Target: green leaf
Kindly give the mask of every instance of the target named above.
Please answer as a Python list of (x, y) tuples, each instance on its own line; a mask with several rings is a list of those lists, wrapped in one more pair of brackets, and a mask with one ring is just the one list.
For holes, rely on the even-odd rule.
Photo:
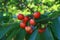
[[(54, 40), (53, 36), (50, 30), (47, 28), (45, 32), (39, 34), (38, 32), (35, 33), (34, 31), (34, 34), (32, 34), (29, 40)], [(36, 33), (37, 33), (37, 34), (36, 35)]]
[(18, 24), (19, 23), (14, 23), (7, 26), (7, 27), (3, 29), (3, 27), (0, 31), (0, 40), (5, 34), (6, 36), (6, 32), (7, 33), (14, 28), (19, 27)]
[(16, 36), (14, 40), (24, 40), (25, 38), (26, 33), (25, 30), (21, 29), (20, 30)]
[(50, 29), (46, 28), (45, 32), (41, 33), (38, 33), (36, 40), (54, 40), (52, 33), (51, 33)]
[(4, 35), (0, 40), (6, 40), (6, 35)]
[(12, 28), (10, 26), (4, 29), (5, 30), (0, 31), (0, 39)]
[(11, 33), (7, 38), (7, 40), (10, 40), (15, 37), (15, 36), (20, 30), (20, 28), (15, 29), (12, 33), (11, 31)]
[(38, 4), (42, 1), (40, 0), (36, 1), (38, 0), (33, 0), (34, 2), (34, 4)]
[(38, 32), (38, 30), (35, 30), (30, 37), (29, 40), (35, 40), (37, 36)]
[(49, 25), (52, 26), (50, 28), (55, 39), (56, 40), (60, 40), (60, 15), (59, 17), (53, 20), (53, 24)]
[(41, 33), (38, 33), (38, 30), (35, 30), (30, 37), (29, 40), (54, 40), (53, 36), (50, 30), (51, 29), (46, 28), (45, 32)]

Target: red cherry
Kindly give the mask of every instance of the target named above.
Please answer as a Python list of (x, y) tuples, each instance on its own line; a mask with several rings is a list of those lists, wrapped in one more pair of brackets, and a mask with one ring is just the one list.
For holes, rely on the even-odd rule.
[(46, 30), (42, 28), (42, 29), (37, 30), (39, 31), (37, 32), (42, 33)]
[(30, 31), (26, 33), (31, 34), (32, 34), (33, 30)]
[(22, 22), (20, 23), (20, 27), (24, 29), (26, 26), (26, 24)]
[(35, 25), (36, 23), (34, 19), (30, 19), (29, 23), (32, 25)]
[(36, 19), (40, 17), (40, 12), (35, 12), (33, 15), (35, 19), (36, 17)]
[(29, 17), (27, 15), (25, 18), (24, 16), (23, 22), (26, 23), (29, 19)]
[(27, 32), (31, 31), (32, 28), (30, 26), (26, 26), (25, 29)]
[(24, 15), (22, 14), (20, 14), (16, 17), (20, 20), (24, 19)]
[(27, 33), (31, 34), (33, 31), (31, 27), (30, 26), (26, 26), (25, 29)]

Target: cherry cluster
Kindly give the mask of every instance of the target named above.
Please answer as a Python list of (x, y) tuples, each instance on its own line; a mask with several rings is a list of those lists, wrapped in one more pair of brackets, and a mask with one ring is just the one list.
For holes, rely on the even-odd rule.
[[(40, 12), (36, 12), (31, 15), (33, 16), (25, 16), (22, 14), (18, 14), (17, 18), (23, 22), (20, 22), (20, 28), (25, 29), (27, 33), (31, 34), (34, 30), (35, 28), (36, 23), (37, 24), (35, 21), (35, 19), (40, 19), (38, 18), (42, 15), (41, 14)], [(45, 31), (44, 29), (38, 29), (38, 32), (41, 33)], [(28, 25), (27, 26), (27, 24), (28, 24)]]

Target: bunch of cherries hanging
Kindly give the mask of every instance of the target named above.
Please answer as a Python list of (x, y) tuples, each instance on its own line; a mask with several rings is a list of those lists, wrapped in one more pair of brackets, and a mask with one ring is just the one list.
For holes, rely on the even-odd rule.
[[(35, 25), (37, 24), (35, 20), (36, 19), (40, 19), (38, 18), (42, 15), (41, 14), (40, 12), (36, 12), (34, 13), (30, 16), (25, 16), (22, 14), (18, 14), (17, 18), (22, 21), (20, 23), (20, 28), (25, 29), (27, 33), (32, 34), (32, 33), (35, 29), (36, 28)], [(41, 28), (42, 29), (38, 29), (38, 32), (41, 33), (45, 31), (45, 29)]]

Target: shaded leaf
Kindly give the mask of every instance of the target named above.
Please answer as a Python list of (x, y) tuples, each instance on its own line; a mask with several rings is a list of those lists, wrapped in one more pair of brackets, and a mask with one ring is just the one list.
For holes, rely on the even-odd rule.
[(14, 40), (15, 35), (21, 30), (17, 28), (17, 29), (14, 30), (7, 38), (7, 40), (11, 40), (13, 38)]
[(49, 25), (52, 26), (50, 28), (54, 37), (55, 40), (60, 40), (60, 30), (59, 32), (60, 28), (60, 15), (58, 18), (54, 19), (53, 24)]
[(6, 33), (13, 29), (14, 28), (15, 28), (18, 23), (13, 23), (15, 24), (11, 24), (6, 27), (7, 28), (1, 29), (0, 34), (0, 40), (5, 34), (6, 36)]
[(20, 30), (16, 36), (14, 40), (24, 40), (25, 38), (26, 33), (25, 30), (21, 29)]
[(45, 32), (41, 33), (38, 33), (36, 40), (54, 40), (52, 33), (51, 33), (50, 29), (46, 28)]
[(35, 30), (30, 37), (29, 40), (35, 40), (37, 36), (38, 32), (38, 30)]

